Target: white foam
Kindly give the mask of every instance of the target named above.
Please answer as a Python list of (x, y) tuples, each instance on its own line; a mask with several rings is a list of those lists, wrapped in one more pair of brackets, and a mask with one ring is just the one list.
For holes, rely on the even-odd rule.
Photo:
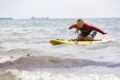
[(105, 75), (101, 74), (78, 74), (66, 73), (62, 73), (48, 72), (33, 72), (23, 71), (13, 70), (10, 70), (6, 71), (2, 73), (0, 73), (0, 80), (4, 79), (5, 80), (12, 80), (12, 79), (16, 80), (14, 79), (19, 80), (120, 80), (120, 76), (119, 75), (109, 74), (103, 74)]

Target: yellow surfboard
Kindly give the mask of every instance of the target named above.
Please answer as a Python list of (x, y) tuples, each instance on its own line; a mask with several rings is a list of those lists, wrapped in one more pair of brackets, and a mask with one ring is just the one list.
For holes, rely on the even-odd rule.
[(108, 40), (99, 40), (87, 41), (74, 41), (70, 40), (72, 41), (68, 40), (53, 40), (55, 39), (48, 41), (53, 45), (59, 45), (63, 44), (74, 45), (85, 45), (96, 44), (101, 43), (108, 42)]

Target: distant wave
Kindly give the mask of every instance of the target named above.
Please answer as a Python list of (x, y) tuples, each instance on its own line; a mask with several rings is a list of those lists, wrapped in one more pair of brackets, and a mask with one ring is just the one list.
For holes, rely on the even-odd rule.
[(13, 61), (9, 61), (2, 63), (0, 63), (0, 69), (29, 69), (44, 68), (65, 68), (80, 67), (95, 66), (108, 67), (112, 67), (110, 68), (116, 67), (120, 67), (120, 63), (106, 62), (99, 62), (90, 60), (80, 59), (63, 58), (58, 57), (44, 56), (31, 56), (29, 55), (25, 57), (21, 57)]

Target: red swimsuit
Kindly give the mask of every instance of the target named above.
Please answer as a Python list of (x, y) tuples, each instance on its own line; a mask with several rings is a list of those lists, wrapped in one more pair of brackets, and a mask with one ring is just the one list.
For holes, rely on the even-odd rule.
[(98, 28), (87, 24), (85, 22), (82, 29), (79, 29), (77, 25), (78, 24), (75, 24), (69, 27), (69, 29), (76, 28), (78, 30), (79, 30), (84, 33), (84, 32), (88, 32), (91, 31), (89, 32), (93, 31), (93, 30), (98, 32), (102, 34), (107, 34), (105, 32)]

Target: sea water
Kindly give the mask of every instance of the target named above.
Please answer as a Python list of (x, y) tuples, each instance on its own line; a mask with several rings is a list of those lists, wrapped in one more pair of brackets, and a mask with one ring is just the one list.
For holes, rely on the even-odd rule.
[(49, 40), (54, 39), (63, 39), (65, 40), (74, 39), (78, 36), (74, 33), (74, 29), (69, 31), (68, 27), (75, 23), (77, 19), (22, 19), (4, 20), (0, 20), (0, 80), (120, 80), (120, 27), (120, 19), (118, 18), (100, 18), (98, 19), (83, 19), (85, 22), (93, 25), (98, 27), (108, 33), (107, 35), (101, 35), (99, 32), (95, 38), (96, 39), (105, 39), (109, 40), (109, 42), (101, 44), (89, 45), (85, 46), (71, 45), (62, 45), (54, 46), (49, 43)]

